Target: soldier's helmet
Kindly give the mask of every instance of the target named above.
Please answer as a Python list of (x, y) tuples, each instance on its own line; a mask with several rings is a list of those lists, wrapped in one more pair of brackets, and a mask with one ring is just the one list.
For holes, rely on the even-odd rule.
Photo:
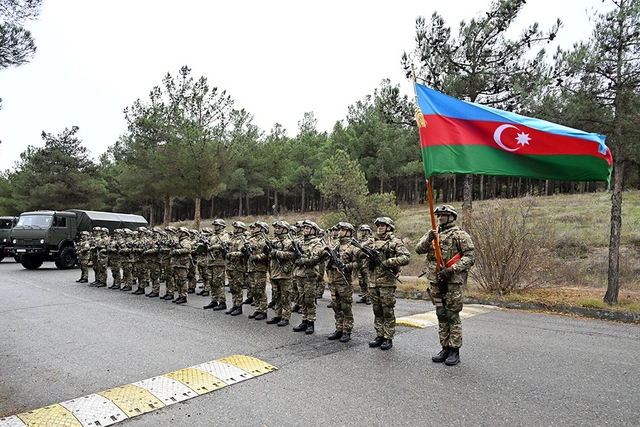
[(109, 229), (105, 227), (104, 226), (101, 230), (102, 234), (103, 233), (109, 234)]
[(159, 227), (155, 227), (152, 229), (153, 233), (154, 233), (158, 234), (162, 236), (166, 236), (166, 232), (160, 228)]
[(177, 230), (175, 227), (171, 226), (166, 226), (164, 230), (174, 234), (178, 231)]
[(257, 227), (261, 227), (264, 231), (264, 232), (269, 233), (269, 225), (266, 223), (262, 221), (256, 221), (255, 224)]
[(81, 231), (81, 233), (80, 234), (84, 236), (88, 236), (91, 234), (87, 231)]
[(379, 217), (375, 219), (374, 223), (377, 227), (380, 224), (385, 224), (390, 227), (392, 231), (395, 230), (395, 226), (393, 221), (391, 218), (387, 217)]
[(145, 233), (149, 230), (146, 227), (142, 226), (141, 226), (137, 228), (137, 231)]
[(457, 220), (458, 215), (454, 207), (450, 205), (440, 205), (442, 206), (438, 206), (434, 209), (434, 213), (437, 217), (437, 215), (452, 215), (454, 219), (454, 221)]
[(236, 221), (231, 225), (235, 228), (240, 228), (244, 230), (247, 230), (247, 227), (245, 223), (241, 221)]
[(372, 231), (369, 225), (365, 224), (361, 224), (359, 228), (359, 231), (363, 232), (367, 232), (372, 233)]
[(320, 227), (314, 222), (310, 220), (304, 220), (302, 226), (305, 227), (310, 227), (314, 229), (316, 234), (319, 234), (321, 231)]
[(273, 228), (274, 227), (281, 227), (286, 229), (290, 229), (291, 226), (290, 225), (287, 221), (283, 220), (278, 220), (272, 223)]
[(303, 227), (304, 221), (300, 220), (301, 221), (296, 221), (294, 225), (296, 228), (300, 228)]
[(203, 229), (202, 227), (201, 233), (203, 234), (207, 234), (209, 235), (213, 233), (213, 232), (210, 228), (204, 227)]
[(212, 225), (217, 226), (219, 226), (226, 227), (227, 225), (225, 221), (221, 219), (215, 219), (212, 223)]
[(189, 229), (188, 229), (185, 227), (179, 227), (177, 230), (177, 232), (179, 232), (183, 233), (187, 235), (189, 235)]
[(189, 229), (189, 233), (192, 235), (196, 235), (196, 237), (199, 233), (197, 229)]
[(355, 231), (355, 229), (353, 225), (347, 222), (339, 222), (335, 227), (338, 229), (345, 229), (351, 231), (352, 235)]
[(92, 231), (98, 233), (102, 232), (102, 227), (96, 227), (98, 226), (94, 227), (93, 227)]
[(123, 232), (127, 235), (131, 235), (133, 233), (131, 229), (125, 228), (124, 227)]

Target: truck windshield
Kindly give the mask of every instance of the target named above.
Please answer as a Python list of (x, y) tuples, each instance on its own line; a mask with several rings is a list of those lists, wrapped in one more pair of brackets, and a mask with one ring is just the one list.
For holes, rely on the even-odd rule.
[(16, 228), (49, 228), (50, 224), (51, 224), (52, 216), (42, 215), (25, 215), (20, 217), (16, 226)]
[(12, 227), (12, 220), (2, 219), (0, 221), (0, 229), (11, 229)]

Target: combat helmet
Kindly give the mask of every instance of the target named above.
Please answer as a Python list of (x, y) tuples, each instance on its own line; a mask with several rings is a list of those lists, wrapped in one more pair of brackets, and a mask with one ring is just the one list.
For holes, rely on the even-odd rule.
[(392, 231), (395, 230), (395, 226), (394, 223), (392, 219), (388, 217), (379, 217), (375, 219), (374, 223), (377, 227), (379, 223), (380, 224), (385, 224), (390, 227)]
[(222, 219), (215, 219), (212, 223), (213, 226), (218, 226), (225, 227), (227, 226), (226, 222)]
[(313, 221), (306, 219), (308, 220), (304, 220), (302, 226), (305, 227), (310, 227), (314, 229), (316, 234), (319, 234), (321, 231), (320, 227)]
[(177, 233), (177, 229), (175, 227), (171, 226), (166, 226), (165, 229), (165, 231), (167, 231), (173, 234)]
[(210, 235), (214, 233), (213, 232), (210, 228), (207, 227), (203, 227), (205, 228), (202, 228), (201, 232), (202, 234), (206, 234)]
[(434, 209), (434, 213), (437, 217), (437, 215), (452, 215), (455, 222), (455, 220), (457, 220), (458, 215), (454, 207), (450, 205), (440, 205), (442, 206), (438, 206)]
[(244, 230), (247, 230), (247, 227), (245, 223), (241, 221), (234, 221), (232, 225), (235, 228), (240, 228)]
[(365, 224), (361, 224), (359, 228), (359, 231), (363, 232), (367, 232), (372, 233), (372, 231), (369, 225)]
[(339, 230), (340, 229), (344, 229), (349, 230), (352, 234), (355, 233), (355, 229), (353, 225), (347, 222), (342, 222), (342, 221), (337, 224), (334, 227)]
[(83, 236), (90, 236), (91, 233), (88, 231), (81, 231), (80, 235), (81, 234)]
[(179, 227), (177, 230), (177, 232), (180, 232), (185, 234), (188, 235), (190, 234), (189, 229), (188, 229), (185, 227)]
[(269, 225), (266, 223), (262, 221), (256, 221), (255, 224), (257, 227), (261, 227), (264, 231), (264, 232), (269, 233)]

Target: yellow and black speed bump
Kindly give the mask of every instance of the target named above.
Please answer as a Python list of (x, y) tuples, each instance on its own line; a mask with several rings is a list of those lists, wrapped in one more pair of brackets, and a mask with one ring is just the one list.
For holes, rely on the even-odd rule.
[(149, 412), (249, 379), (277, 370), (275, 366), (255, 358), (242, 355), (234, 355), (141, 381), (38, 409), (0, 419), (0, 427), (29, 427), (52, 426), (102, 427), (115, 424), (124, 420)]

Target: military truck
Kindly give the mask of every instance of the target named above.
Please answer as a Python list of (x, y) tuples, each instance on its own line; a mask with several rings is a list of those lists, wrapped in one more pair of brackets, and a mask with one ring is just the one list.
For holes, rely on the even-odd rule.
[(62, 269), (69, 269), (75, 266), (77, 259), (74, 243), (79, 237), (80, 232), (85, 231), (91, 232), (94, 227), (107, 227), (112, 234), (114, 229), (121, 228), (134, 228), (149, 225), (144, 217), (138, 215), (70, 209), (65, 211), (56, 211), (50, 210), (26, 212), (21, 214), (17, 223), (11, 232), (14, 253), (19, 256), (22, 266), (27, 269), (37, 269), (46, 261), (54, 261), (57, 268)]
[(2, 216), (0, 219), (0, 261), (2, 261), (5, 256), (13, 256), (12, 249), (12, 242), (10, 236), (10, 232), (17, 222), (18, 217), (8, 216)]

